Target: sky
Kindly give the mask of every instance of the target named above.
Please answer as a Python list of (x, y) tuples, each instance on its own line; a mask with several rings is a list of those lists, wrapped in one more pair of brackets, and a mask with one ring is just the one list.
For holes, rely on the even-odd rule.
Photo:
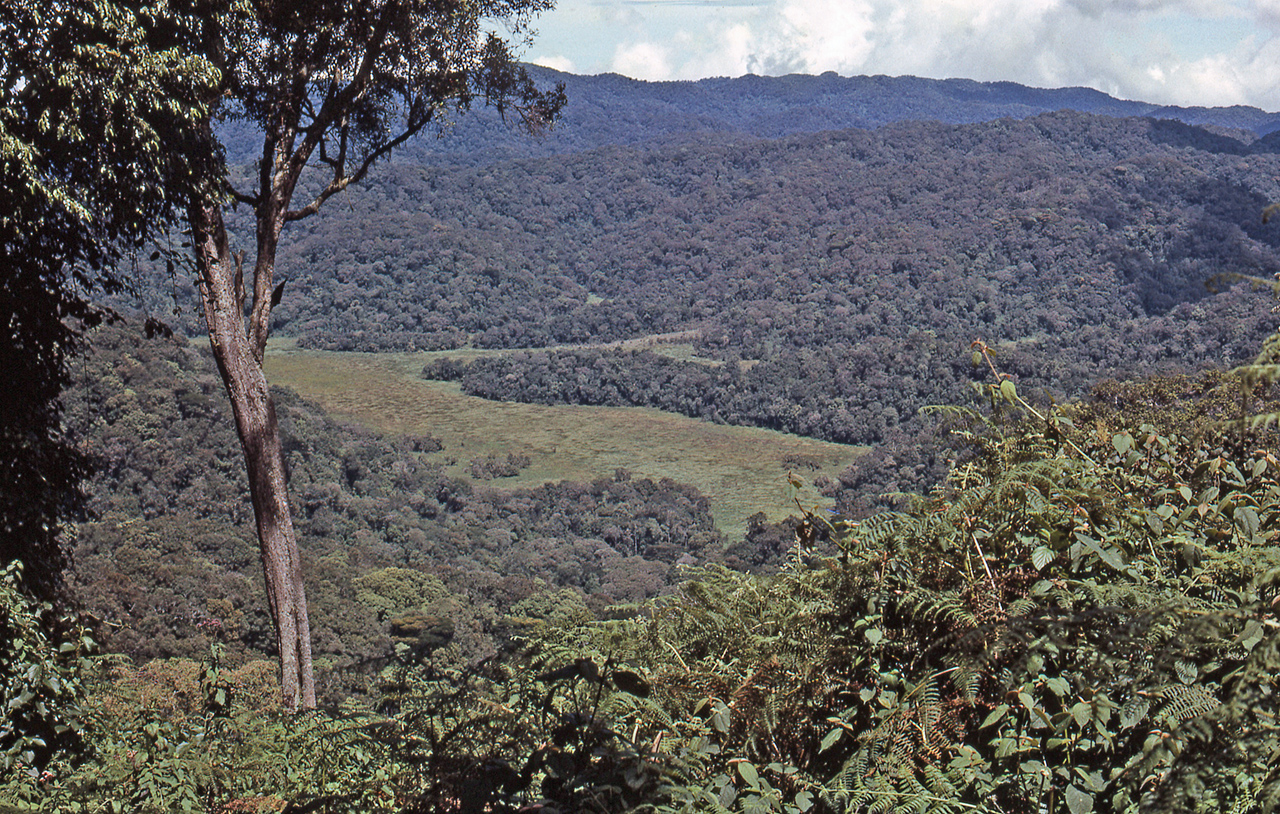
[(1164, 104), (1216, 106), (1243, 104), (1280, 112), (1280, 0), (557, 0), (557, 7), (535, 21), (536, 36), (523, 53), (524, 60), (576, 74), (617, 73), (644, 80), (684, 80), (718, 76), (837, 73), (844, 76), (874, 74), (1012, 81), (1039, 87), (1088, 86), (1120, 98)]

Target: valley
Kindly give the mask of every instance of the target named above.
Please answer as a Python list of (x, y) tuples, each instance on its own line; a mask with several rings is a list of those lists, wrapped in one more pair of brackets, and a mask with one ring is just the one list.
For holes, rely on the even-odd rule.
[(437, 436), (444, 444), (436, 458), (451, 476), (466, 478), (470, 460), (489, 456), (526, 455), (531, 462), (516, 475), (493, 480), (490, 485), (501, 488), (535, 487), (549, 481), (584, 481), (612, 477), (617, 469), (626, 469), (635, 477), (672, 480), (695, 487), (708, 498), (717, 527), (732, 540), (744, 535), (748, 517), (761, 511), (773, 522), (796, 513), (795, 497), (807, 508), (830, 508), (835, 502), (810, 488), (797, 495), (786, 479), (790, 469), (809, 483), (820, 477), (835, 478), (866, 449), (755, 428), (718, 425), (654, 409), (567, 405), (553, 406), (493, 401), (463, 394), (456, 383), (425, 381), (418, 374), (425, 360), (455, 353), (380, 353), (302, 351), (287, 340), (272, 340), (265, 366), (271, 381), (317, 403), (335, 417), (348, 419), (383, 433)]

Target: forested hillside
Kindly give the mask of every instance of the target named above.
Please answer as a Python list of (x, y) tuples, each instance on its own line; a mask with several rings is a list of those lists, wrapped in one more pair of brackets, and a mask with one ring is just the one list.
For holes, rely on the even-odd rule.
[[(1073, 393), (1098, 376), (1174, 366), (1232, 363), (1248, 355), (1271, 329), (1265, 301), (1241, 291), (1211, 294), (1205, 285), (1217, 276), (1239, 273), (1269, 276), (1279, 270), (1277, 227), (1260, 221), (1266, 202), (1279, 198), (1280, 159), (1271, 140), (1218, 134), (1172, 122), (1059, 113), (1029, 119), (960, 126), (919, 123), (746, 142), (715, 137), (647, 149), (610, 148), (578, 155), (460, 170), (397, 167), (376, 179), (342, 216), (318, 220), (282, 250), (281, 273), (290, 275), (275, 327), (311, 347), (368, 350), (538, 346), (606, 341), (674, 330), (694, 330), (703, 356), (746, 363), (714, 370), (684, 364), (689, 391), (666, 392), (660, 406), (723, 421), (748, 423), (845, 442), (873, 442), (915, 415), (920, 405), (950, 398), (967, 375), (967, 345), (980, 338), (1003, 350), (1006, 367), (1028, 387)], [(486, 361), (462, 378), (469, 391), (496, 398), (643, 404), (650, 371), (612, 362), (625, 380), (616, 393), (539, 391), (538, 356)]]
[[(587, 130), (567, 130), (523, 155), (505, 148), (501, 131), (475, 130), (475, 161), (431, 165), (413, 149), (323, 216), (300, 224), (282, 249), (275, 329), (305, 347), (372, 351), (441, 350), (423, 372), (492, 399), (649, 406), (719, 422), (751, 424), (881, 448), (823, 487), (839, 504), (834, 514), (796, 502), (798, 517), (779, 527), (753, 516), (744, 539), (724, 539), (698, 489), (630, 476), (503, 490), (501, 480), (529, 463), (513, 451), (472, 459), (467, 480), (444, 473), (464, 453), (429, 435), (383, 435), (343, 423), (289, 390), (273, 392), (310, 605), (321, 704), (299, 715), (271, 684), (273, 639), (237, 438), (207, 348), (134, 315), (92, 331), (64, 398), (67, 441), (96, 465), (66, 578), (84, 615), (64, 618), (20, 591), (20, 566), (0, 563), (0, 667), (4, 667), (0, 814), (48, 812), (687, 812), (1235, 812), (1268, 814), (1280, 807), (1280, 730), (1272, 713), (1280, 686), (1280, 463), (1276, 449), (1278, 335), (1270, 298), (1233, 281), (1280, 275), (1280, 235), (1260, 215), (1280, 194), (1280, 146), (1267, 115), (1248, 110), (1180, 112), (1228, 119), (1242, 129), (1035, 109), (1041, 102), (1145, 113), (1088, 91), (825, 76), (634, 86), (644, 104), (611, 110), (621, 77), (583, 81)], [(1229, 365), (1263, 348), (1259, 363), (1242, 372), (1146, 377), (1154, 368)], [(152, 311), (191, 307), (178, 273), (144, 297)], [(689, 353), (602, 344), (664, 333), (692, 343)], [(889, 122), (942, 109), (974, 123)], [(877, 513), (879, 494), (916, 489)], [(1081, 398), (1048, 406), (1045, 393)]]
[[(76, 760), (59, 757), (42, 773), (12, 772), (4, 789), (22, 810), (63, 811), (81, 803), (137, 810), (259, 810), (528, 811), (530, 806), (583, 812), (950, 812), (1268, 812), (1277, 798), (1275, 697), (1280, 644), (1275, 632), (1280, 550), (1276, 545), (1280, 490), (1274, 428), (1251, 432), (1223, 423), (1239, 413), (1274, 413), (1277, 393), (1216, 372), (1107, 385), (1088, 400), (1046, 417), (989, 367), (981, 407), (945, 409), (956, 459), (944, 488), (904, 509), (852, 523), (805, 515), (785, 569), (763, 577), (712, 565), (689, 571), (677, 589), (610, 619), (595, 618), (575, 591), (530, 591), (528, 581), (479, 577), (463, 591), (426, 569), (383, 566), (378, 546), (336, 545), (312, 563), (325, 667), (362, 661), (333, 647), (345, 634), (325, 614), (343, 610), (348, 624), (375, 630), (366, 672), (326, 672), (331, 700), (353, 690), (342, 707), (285, 717), (272, 705), (265, 665), (225, 663), (223, 642), (243, 658), (246, 617), (210, 563), (234, 548), (225, 531), (174, 515), (182, 527), (121, 523), (117, 533), (134, 536), (114, 560), (93, 553), (94, 531), (81, 546), (81, 574), (105, 584), (101, 597), (117, 596), (131, 578), (199, 571), (171, 593), (152, 588), (124, 598), (154, 616), (150, 636), (215, 647), (204, 664), (175, 658), (100, 672), (60, 665), (57, 675), (76, 683), (78, 724), (97, 749)], [(159, 374), (200, 381), (185, 348), (124, 342), (106, 358), (133, 386)], [(497, 658), (461, 667), (479, 620), (510, 637)], [(317, 447), (354, 442), (350, 431), (329, 427), (305, 405), (283, 396), (289, 415), (313, 419)], [(206, 609), (168, 609), (217, 585)], [(290, 458), (296, 483), (310, 463), (294, 441)], [(158, 435), (136, 420), (130, 429), (148, 448)], [(365, 479), (340, 469), (328, 476), (351, 486)], [(122, 392), (150, 404), (156, 393), (137, 387)], [(377, 506), (380, 487), (353, 492)], [(363, 437), (370, 453), (388, 443)]]
[[(1228, 274), (1275, 274), (1278, 227), (1263, 224), (1258, 213), (1280, 194), (1274, 115), (1243, 108), (1184, 110), (1120, 101), (1086, 89), (1038, 90), (1015, 85), (880, 77), (751, 77), (683, 83), (642, 83), (616, 76), (576, 77), (539, 69), (541, 77), (566, 81), (572, 101), (562, 122), (538, 140), (521, 137), (482, 115), (463, 117), (443, 140), (418, 140), (335, 210), (286, 234), (278, 269), (286, 284), (273, 329), (306, 347), (369, 351), (590, 344), (671, 331), (694, 331), (702, 357), (731, 364), (716, 368), (602, 351), (487, 359), (466, 372), (436, 367), (430, 375), (458, 378), (472, 395), (549, 403), (649, 405), (711, 420), (766, 427), (847, 443), (881, 443), (925, 404), (949, 399), (967, 377), (965, 348), (976, 338), (1002, 349), (1007, 369), (1027, 387), (1074, 394), (1099, 376), (1240, 361), (1271, 331), (1264, 303), (1242, 291), (1211, 293), (1205, 285)], [(196, 317), (191, 286), (181, 275), (143, 293), (151, 312), (184, 309), (180, 323)], [(584, 379), (584, 387), (565, 387), (561, 374)]]

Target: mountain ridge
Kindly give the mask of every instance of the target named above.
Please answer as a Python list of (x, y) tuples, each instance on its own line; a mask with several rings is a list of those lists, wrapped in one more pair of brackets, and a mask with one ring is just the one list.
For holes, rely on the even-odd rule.
[[(936, 121), (946, 124), (976, 123), (1004, 118), (1024, 119), (1042, 113), (1066, 110), (1116, 117), (1136, 116), (1171, 119), (1194, 125), (1228, 128), (1263, 137), (1280, 129), (1280, 113), (1243, 106), (1213, 107), (1179, 107), (1119, 98), (1085, 87), (1037, 88), (1006, 81), (988, 82), (959, 78), (941, 79), (879, 75), (844, 77), (835, 74), (725, 77), (652, 83), (611, 73), (583, 76), (532, 65), (527, 67), (541, 86), (564, 81), (569, 100), (560, 123), (539, 138), (531, 138), (504, 124), (494, 110), (478, 108), (462, 115), (444, 129), (412, 140), (392, 159), (396, 163), (482, 165), (510, 159), (575, 153), (607, 145), (629, 145), (709, 133), (725, 133), (754, 138), (778, 138), (788, 135), (854, 128), (873, 129), (901, 121)], [(254, 161), (256, 152), (247, 128), (232, 121), (222, 127), (231, 164)]]

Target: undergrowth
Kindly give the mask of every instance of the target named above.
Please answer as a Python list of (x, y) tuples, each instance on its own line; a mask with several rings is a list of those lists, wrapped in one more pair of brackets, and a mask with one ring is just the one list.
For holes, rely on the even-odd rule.
[[(526, 625), (498, 658), (446, 673), (406, 646), (387, 665), (362, 701), (292, 719), (254, 699), (270, 696), (261, 673), (226, 672), (216, 662), (133, 674), (111, 663), (60, 666), (75, 676), (78, 744), (6, 772), (0, 791), (12, 811), (785, 812), (1273, 812), (1280, 797), (1280, 731), (1275, 722), (1280, 626), (1280, 464), (1267, 423), (1235, 427), (1239, 380), (1219, 374), (1100, 386), (1093, 400), (1067, 407), (1031, 404), (979, 344), (976, 361), (992, 374), (973, 406), (938, 408), (950, 428), (954, 461), (947, 481), (902, 509), (850, 523), (815, 509), (804, 513), (791, 559), (777, 574), (759, 577), (712, 565), (689, 570), (679, 590), (599, 621), (564, 620)], [(1249, 411), (1274, 409), (1254, 380)], [(54, 697), (37, 687), (29, 700)]]

